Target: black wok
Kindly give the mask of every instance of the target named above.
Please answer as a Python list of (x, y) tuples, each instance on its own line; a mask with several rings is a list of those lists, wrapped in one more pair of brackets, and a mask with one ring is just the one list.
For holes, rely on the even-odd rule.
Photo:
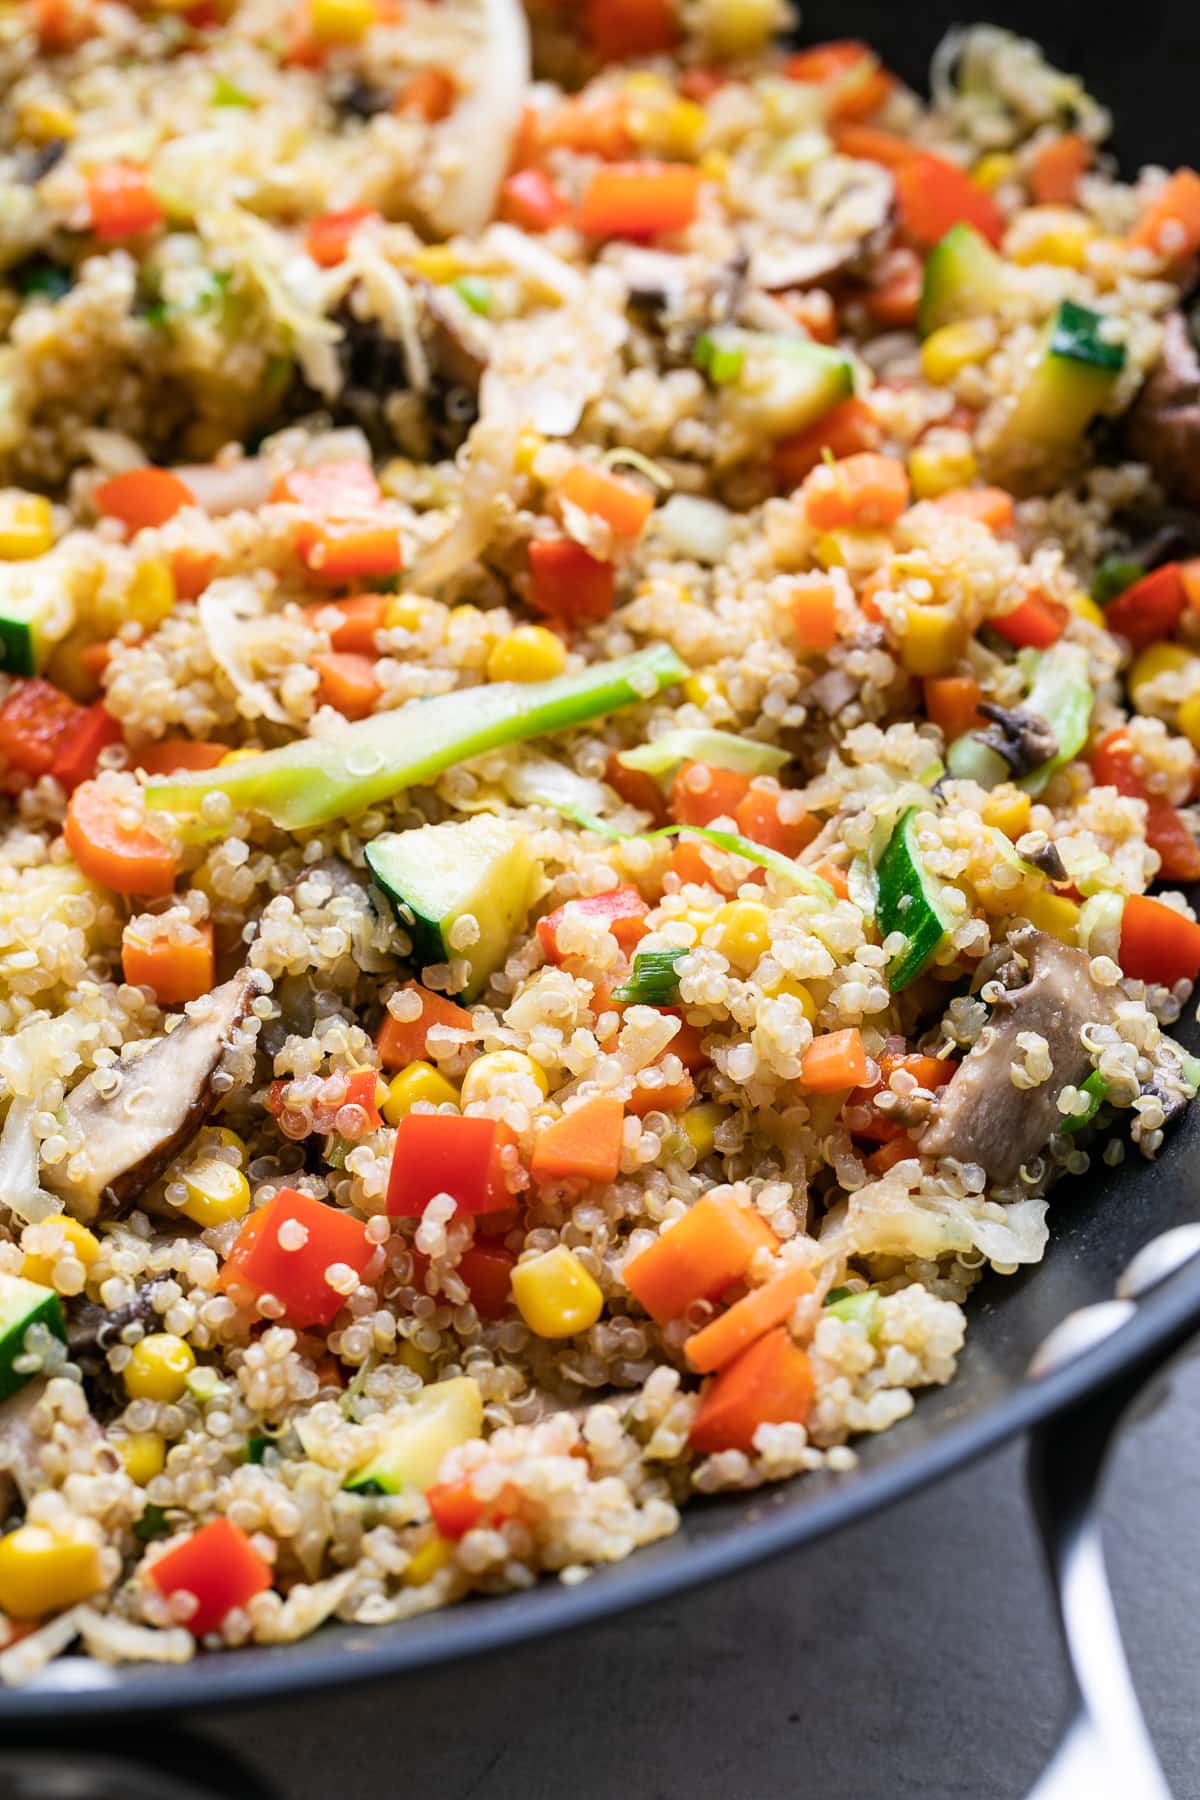
[[(985, 1280), (971, 1306), (967, 1344), (953, 1385), (920, 1397), (915, 1414), (882, 1437), (858, 1442), (859, 1469), (851, 1475), (818, 1474), (758, 1493), (692, 1505), (674, 1537), (569, 1589), (552, 1582), (501, 1600), (477, 1598), (408, 1623), (376, 1629), (335, 1626), (292, 1646), (198, 1657), (190, 1666), (108, 1669), (72, 1656), (56, 1662), (34, 1686), (0, 1693), (0, 1733), (9, 1744), (51, 1734), (55, 1722), (111, 1721), (118, 1715), (195, 1709), (397, 1674), (588, 1622), (797, 1548), (914, 1490), (1019, 1433), (1031, 1433), (1033, 1492), (1062, 1594), (1071, 1653), (1082, 1692), (1079, 1719), (1038, 1800), (1096, 1800), (1109, 1791), (1148, 1800), (1168, 1792), (1148, 1755), (1109, 1619), (1089, 1510), (1105, 1447), (1123, 1406), (1160, 1364), (1200, 1328), (1200, 1257), (1183, 1258), (1192, 1241), (1179, 1241), (1174, 1270), (1123, 1307), (1113, 1308), (1114, 1288), (1135, 1253), (1167, 1231), (1200, 1218), (1200, 1107), (1193, 1107), (1154, 1165), (1138, 1157), (1058, 1189), (1052, 1208), (1052, 1239), (1043, 1265), (1016, 1277)], [(1038, 38), (1058, 64), (1079, 73), (1118, 117), (1117, 148), (1125, 164), (1195, 160), (1195, 70), (1200, 64), (1200, 9), (1165, 0), (1116, 15), (1055, 0), (1010, 0), (989, 16)], [(805, 40), (856, 35), (869, 39), (900, 74), (921, 87), (934, 43), (962, 13), (942, 0), (915, 10), (879, 1), (805, 6)], [(1073, 1355), (1034, 1379), (1029, 1362), (1055, 1326), (1104, 1302), (1071, 1325)], [(1088, 1720), (1098, 1682), (1105, 1682), (1106, 1773), (1086, 1766)], [(192, 1792), (160, 1776), (148, 1793)], [(250, 1792), (217, 1772), (217, 1792)], [(1195, 1049), (1200, 1032), (1185, 1024), (1179, 1034)]]

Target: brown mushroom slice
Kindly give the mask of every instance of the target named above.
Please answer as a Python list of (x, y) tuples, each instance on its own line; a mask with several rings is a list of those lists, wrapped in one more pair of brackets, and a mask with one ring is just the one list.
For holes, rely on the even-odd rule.
[(70, 1094), (65, 1109), (82, 1146), (60, 1164), (42, 1168), (43, 1185), (62, 1196), (73, 1216), (85, 1221), (95, 1219), (105, 1201), (117, 1209), (143, 1192), (196, 1132), (222, 1096), (216, 1077), (234, 1048), (237, 1034), (258, 990), (253, 975), (247, 969), (190, 1006), (184, 1022), (139, 1053), (127, 1054), (115, 1067), (122, 1079), (118, 1091), (107, 1096), (97, 1091), (94, 1074), (87, 1077)]
[[(1088, 956), (1029, 926), (1014, 933), (1010, 942), (1029, 967), (1024, 985), (1010, 989), (995, 1001), (990, 1025), (940, 1096), (935, 1116), (918, 1143), (922, 1155), (951, 1157), (982, 1166), (992, 1184), (1003, 1187), (1015, 1180), (1021, 1168), (1039, 1155), (1063, 1121), (1056, 1104), (1064, 1088), (1084, 1081), (1093, 1063), (1081, 1035), (1086, 1024), (1110, 1022), (1119, 992), (1100, 988), (1091, 977)], [(1010, 1065), (1024, 1061), (1018, 1035), (1035, 1032), (1047, 1041), (1053, 1069), (1049, 1079), (1027, 1089), (1014, 1085)]]
[(1126, 440), (1131, 453), (1148, 464), (1169, 495), (1189, 507), (1200, 507), (1200, 353), (1192, 340), (1184, 314), (1176, 310), (1166, 320), (1160, 356), (1128, 414)]

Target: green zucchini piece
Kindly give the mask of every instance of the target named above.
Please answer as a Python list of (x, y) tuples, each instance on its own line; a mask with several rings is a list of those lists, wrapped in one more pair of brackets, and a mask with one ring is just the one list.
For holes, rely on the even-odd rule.
[(1005, 296), (1005, 264), (973, 227), (964, 223), (952, 227), (931, 250), (925, 264), (917, 324), (922, 338), (949, 323), (992, 314)]
[[(502, 965), (515, 935), (525, 923), (537, 867), (523, 830), (508, 820), (481, 813), (468, 819), (379, 836), (366, 846), (366, 860), (374, 878), (387, 895), (397, 919), (412, 938), (414, 960), (420, 967), (465, 958), (469, 966), (469, 978), (457, 997), (469, 1000), (477, 996), (494, 970)], [(456, 947), (453, 927), (467, 914), (478, 924), (475, 941)]]
[(21, 1388), (30, 1378), (30, 1373), (15, 1369), (14, 1364), (24, 1354), (27, 1331), (35, 1324), (43, 1325), (56, 1336), (65, 1341), (66, 1329), (60, 1297), (54, 1289), (12, 1275), (0, 1274), (0, 1401), (6, 1399)]
[(805, 429), (854, 392), (854, 366), (844, 352), (797, 336), (752, 332), (724, 325), (701, 335), (694, 348), (693, 359), (713, 384), (727, 391), (734, 410), (769, 437), (779, 437)]
[(719, 768), (749, 775), (774, 774), (790, 760), (789, 751), (718, 729), (682, 728), (666, 732), (651, 742), (620, 753), (617, 760), (625, 767), (648, 773), (658, 778), (670, 778), (685, 762), (700, 762)]
[(396, 1495), (409, 1486), (425, 1490), (435, 1482), (442, 1462), (449, 1451), (483, 1434), (483, 1400), (477, 1383), (468, 1377), (457, 1377), (426, 1386), (392, 1428), (382, 1449), (343, 1483), (343, 1488), (362, 1494)]
[(877, 1338), (881, 1322), (880, 1311), (880, 1293), (874, 1288), (858, 1291), (843, 1287), (829, 1290), (824, 1302), (824, 1309), (845, 1322), (857, 1322), (863, 1325), (867, 1336), (873, 1341)]
[(1043, 455), (1062, 452), (1074, 445), (1107, 402), (1125, 364), (1124, 346), (1104, 337), (1105, 316), (1069, 300), (1063, 300), (1051, 322), (1043, 350), (1000, 434), (1005, 447), (1028, 443)]
[(920, 808), (909, 807), (897, 822), (878, 864), (877, 923), (884, 939), (898, 931), (907, 939), (904, 949), (893, 960), (888, 970), (889, 987), (896, 994), (920, 975), (941, 946), (949, 930), (958, 923), (958, 916), (946, 903), (944, 885), (924, 867), (915, 839), (914, 821)]
[(1077, 755), (1086, 743), (1094, 701), (1087, 652), (1079, 645), (1060, 641), (1042, 654), (1024, 706), (1047, 719), (1058, 743), (1058, 752), (1044, 764), (1019, 780), (1017, 785), (1034, 796), (1042, 793), (1054, 775)]

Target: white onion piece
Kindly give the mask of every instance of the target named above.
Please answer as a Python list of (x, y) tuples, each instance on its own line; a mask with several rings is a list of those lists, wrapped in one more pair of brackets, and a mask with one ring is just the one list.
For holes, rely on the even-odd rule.
[(210, 515), (219, 516), (242, 510), (254, 511), (267, 502), (275, 472), (266, 458), (248, 457), (226, 463), (176, 465), (172, 472), (189, 487), (198, 504)]
[(39, 1183), (39, 1152), (32, 1125), (36, 1105), (33, 1099), (17, 1095), (12, 1101), (0, 1137), (0, 1204), (26, 1223), (36, 1223), (61, 1211), (61, 1202), (41, 1190)]
[(612, 793), (601, 781), (581, 775), (567, 765), (547, 756), (529, 755), (507, 767), (502, 778), (508, 793), (520, 805), (542, 804), (554, 809), (567, 809), (599, 815), (612, 803)]
[(508, 167), (531, 76), (530, 40), (526, 16), (519, 0), (482, 0), (483, 36), (477, 58), (477, 83), (467, 99), (451, 115), (441, 130), (461, 159), (459, 171), (449, 179), (440, 202), (432, 211), (432, 223), (446, 235), (480, 232), (493, 215), (498, 190)]
[(663, 541), (678, 554), (703, 564), (716, 565), (724, 559), (736, 535), (736, 524), (728, 509), (714, 501), (692, 495), (674, 494), (653, 515), (655, 536)]
[(257, 609), (257, 596), (239, 581), (214, 581), (197, 600), (197, 610), (213, 660), (225, 675), (241, 699), (249, 701), (252, 709), (244, 714), (247, 718), (263, 717), (275, 723), (289, 724), (289, 715), (265, 683), (250, 673), (248, 661), (248, 627), (261, 622)]

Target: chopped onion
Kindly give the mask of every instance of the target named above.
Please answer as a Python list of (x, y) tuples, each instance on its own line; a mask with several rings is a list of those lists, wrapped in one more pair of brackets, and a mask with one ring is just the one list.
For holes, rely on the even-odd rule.
[(581, 299), (585, 293), (586, 283), (582, 274), (539, 242), (509, 224), (493, 224), (486, 235), (483, 247), (563, 302), (570, 302)]
[(531, 77), (531, 56), (527, 19), (519, 0), (482, 0), (483, 35), (477, 59), (477, 83), (467, 99), (451, 114), (442, 128), (443, 137), (451, 142), (461, 163), (457, 174), (450, 179), (439, 204), (433, 210), (432, 223), (446, 235), (480, 232), (493, 215), (498, 190), (508, 168)]
[(199, 505), (211, 515), (218, 516), (242, 510), (254, 511), (267, 502), (274, 477), (270, 463), (263, 457), (244, 457), (227, 463), (189, 464), (176, 466), (173, 471), (190, 489)]
[(512, 799), (521, 805), (541, 804), (570, 816), (578, 813), (601, 814), (612, 801), (612, 793), (601, 781), (582, 776), (568, 766), (548, 756), (525, 756), (505, 770), (503, 782)]
[(656, 537), (666, 540), (669, 547), (679, 555), (707, 565), (717, 565), (726, 556), (736, 535), (736, 522), (727, 509), (715, 501), (691, 495), (673, 494), (653, 516), (653, 527)]
[(12, 1100), (0, 1137), (0, 1204), (26, 1223), (35, 1223), (62, 1211), (61, 1201), (42, 1191), (39, 1185), (39, 1154), (32, 1123), (37, 1108), (33, 1098), (18, 1096)]
[(240, 580), (225, 580), (212, 583), (197, 600), (197, 610), (213, 660), (225, 675), (241, 699), (250, 702), (252, 710), (243, 710), (247, 718), (261, 717), (280, 724), (288, 724), (290, 716), (265, 683), (250, 673), (248, 662), (251, 633), (247, 627), (261, 623), (256, 593)]

